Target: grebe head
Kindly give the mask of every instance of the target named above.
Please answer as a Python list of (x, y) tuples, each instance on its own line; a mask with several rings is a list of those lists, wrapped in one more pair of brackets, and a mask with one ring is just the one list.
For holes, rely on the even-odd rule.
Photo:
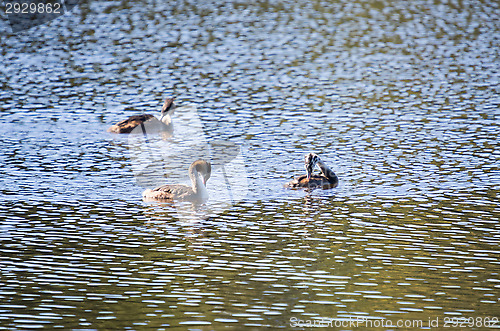
[(204, 185), (206, 185), (206, 183), (210, 177), (211, 175), (211, 164), (208, 162), (201, 159), (199, 159), (191, 164), (190, 169), (190, 173), (194, 172), (195, 174), (197, 173), (202, 176), (201, 177)]
[(307, 172), (307, 176), (308, 180), (310, 179), (315, 166), (320, 159), (318, 155), (314, 153), (310, 153), (305, 156), (305, 168)]
[(168, 115), (172, 115), (176, 107), (176, 106), (174, 103), (174, 98), (168, 98), (166, 99), (161, 111), (162, 117), (168, 114)]

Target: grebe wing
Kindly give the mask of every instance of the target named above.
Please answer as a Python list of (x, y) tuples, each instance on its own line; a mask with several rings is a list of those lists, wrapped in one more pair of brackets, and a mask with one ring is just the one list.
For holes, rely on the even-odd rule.
[(156, 199), (167, 200), (179, 199), (182, 200), (190, 197), (194, 193), (191, 187), (183, 185), (163, 185), (154, 189), (148, 189), (143, 192), (143, 197)]
[(313, 175), (309, 181), (307, 188), (308, 187), (314, 188), (316, 187), (320, 187), (324, 189), (328, 189), (336, 187), (338, 184), (338, 179), (337, 177), (333, 178), (330, 179), (324, 176), (320, 175)]
[(108, 129), (108, 132), (117, 133), (128, 133), (132, 132), (134, 128), (143, 123), (153, 118), (156, 118), (152, 115), (148, 114), (141, 114), (143, 115), (138, 115), (132, 116), (127, 119), (123, 120), (112, 126)]
[(293, 188), (315, 188), (320, 187), (324, 189), (334, 188), (338, 185), (338, 181), (330, 181), (325, 177), (321, 175), (312, 175), (308, 180), (307, 175), (303, 175), (294, 179), (285, 185), (286, 187)]

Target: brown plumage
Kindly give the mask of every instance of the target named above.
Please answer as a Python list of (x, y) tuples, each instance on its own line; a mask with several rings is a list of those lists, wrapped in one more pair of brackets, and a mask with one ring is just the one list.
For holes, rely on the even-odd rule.
[[(317, 188), (328, 189), (335, 188), (338, 184), (338, 178), (336, 174), (330, 169), (326, 165), (319, 157), (319, 156), (313, 153), (310, 153), (305, 156), (305, 167), (308, 175), (303, 175), (289, 182), (284, 186), (291, 188)], [(321, 172), (321, 175), (313, 175), (312, 173), (316, 165), (318, 166)]]
[(138, 115), (132, 116), (125, 120), (123, 120), (112, 126), (108, 129), (108, 132), (117, 133), (131, 133), (135, 128), (141, 124), (142, 124), (151, 119), (153, 119), (157, 120), (155, 116), (148, 114), (144, 114), (142, 115)]
[(287, 187), (294, 188), (319, 188), (326, 189), (335, 188), (338, 184), (338, 178), (334, 179), (335, 180), (330, 180), (325, 177), (321, 175), (312, 175), (308, 180), (307, 175), (303, 175), (299, 177), (286, 184)]
[(138, 131), (137, 133), (144, 133), (143, 131), (168, 131), (171, 127), (171, 120), (170, 116), (173, 112), (175, 108), (174, 99), (172, 98), (167, 98), (162, 108), (160, 120), (154, 116), (150, 114), (145, 114), (132, 116), (125, 120), (121, 121), (114, 125), (110, 127), (107, 131), (113, 133), (130, 133), (139, 126), (143, 123), (143, 130)]
[(206, 188), (206, 183), (210, 177), (211, 173), (211, 164), (201, 159), (192, 163), (189, 168), (189, 175), (192, 185), (191, 187), (184, 185), (163, 185), (154, 189), (146, 189), (143, 193), (143, 197), (145, 201), (154, 200), (158, 200), (171, 201), (175, 200), (184, 201), (198, 202), (202, 203), (208, 200), (208, 192)]

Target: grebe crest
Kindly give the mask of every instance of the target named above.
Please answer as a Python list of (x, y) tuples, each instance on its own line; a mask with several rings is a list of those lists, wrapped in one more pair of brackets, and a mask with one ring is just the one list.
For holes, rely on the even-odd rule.
[(305, 157), (305, 168), (307, 172), (307, 178), (310, 179), (313, 171), (316, 165), (320, 159), (318, 155), (314, 153), (308, 153)]
[[(161, 113), (160, 122), (165, 122), (167, 114), (169, 116), (173, 115), (176, 106), (174, 102), (174, 98), (172, 97), (173, 98), (168, 98), (166, 99), (164, 104), (162, 107)], [(171, 122), (171, 120), (172, 119), (168, 118), (168, 122)]]

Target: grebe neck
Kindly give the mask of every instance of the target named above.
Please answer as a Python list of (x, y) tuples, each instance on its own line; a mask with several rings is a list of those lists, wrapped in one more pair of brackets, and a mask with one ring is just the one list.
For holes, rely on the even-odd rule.
[(191, 180), (192, 188), (193, 192), (197, 195), (203, 198), (204, 197), (208, 197), (208, 191), (204, 182), (203, 183), (203, 178), (202, 174), (195, 169), (191, 169), (189, 176)]
[(170, 125), (172, 122), (172, 118), (171, 120), (170, 114), (166, 113), (162, 113), (160, 117), (159, 121), (166, 125)]
[(324, 176), (328, 179), (332, 180), (336, 178), (337, 176), (321, 159), (317, 161), (317, 164), (320, 169), (320, 170)]

